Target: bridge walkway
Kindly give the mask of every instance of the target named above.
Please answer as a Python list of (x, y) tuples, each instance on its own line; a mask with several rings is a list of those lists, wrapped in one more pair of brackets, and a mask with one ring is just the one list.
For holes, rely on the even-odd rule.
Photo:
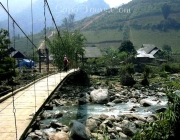
[[(53, 75), (52, 75), (39, 81), (32, 84), (24, 89), (19, 90), (14, 92), (15, 95), (5, 99), (3, 99), (7, 97), (1, 97), (0, 100), (0, 140), (19, 140), (27, 127), (28, 127), (30, 123), (33, 118), (35, 112), (37, 112), (52, 92), (67, 75), (76, 71), (78, 71), (74, 69), (73, 69), (67, 72), (63, 72)], [(13, 95), (10, 92), (8, 96)]]

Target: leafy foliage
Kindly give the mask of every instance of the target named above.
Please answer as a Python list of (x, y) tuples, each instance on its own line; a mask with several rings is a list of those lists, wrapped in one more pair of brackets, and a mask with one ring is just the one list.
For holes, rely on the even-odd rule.
[(83, 48), (84, 44), (83, 44), (86, 39), (78, 30), (76, 30), (72, 33), (71, 33), (67, 31), (63, 31), (61, 38), (56, 34), (54, 39), (52, 40), (47, 39), (48, 45), (53, 56), (55, 65), (60, 69), (62, 69), (63, 65), (63, 59), (65, 55), (67, 56), (70, 61), (71, 65), (76, 65), (74, 64), (77, 59), (78, 54), (79, 55), (82, 55), (84, 53), (84, 49)]
[(63, 24), (62, 24), (65, 28), (67, 31), (68, 31), (74, 28), (74, 26), (75, 14), (70, 14), (69, 16), (63, 19)]
[(127, 86), (133, 86), (136, 82), (133, 77), (133, 75), (135, 72), (134, 65), (131, 63), (130, 63), (126, 64), (126, 65), (121, 67), (120, 72), (120, 80), (122, 85)]
[(5, 80), (7, 79), (9, 80), (14, 74), (15, 76), (14, 66), (15, 62), (14, 59), (9, 57), (9, 54), (8, 45), (11, 43), (9, 37), (8, 39), (9, 34), (8, 31), (1, 29), (0, 32), (0, 78), (1, 80)]
[[(150, 123), (147, 123), (144, 127), (143, 125), (142, 130), (133, 137), (133, 140), (167, 140), (176, 139), (180, 139), (179, 132), (180, 134), (180, 97), (178, 93), (174, 92), (167, 92), (168, 102), (168, 109), (166, 112), (158, 114), (158, 120), (154, 122)], [(176, 84), (172, 84), (178, 89), (180, 88), (180, 84)]]
[(128, 40), (127, 41), (123, 41), (119, 48), (119, 52), (125, 52), (129, 54), (136, 54), (136, 51), (134, 47), (132, 42)]
[(166, 44), (162, 46), (162, 48), (163, 50), (168, 52), (172, 52), (172, 50), (171, 46), (170, 46)]
[(166, 3), (164, 4), (163, 4), (161, 8), (164, 19), (167, 19), (168, 15), (169, 17), (170, 11), (170, 6)]
[(176, 73), (180, 72), (180, 65), (179, 64), (175, 64), (167, 63), (166, 64), (162, 64), (161, 67), (161, 71), (163, 71), (171, 73)]

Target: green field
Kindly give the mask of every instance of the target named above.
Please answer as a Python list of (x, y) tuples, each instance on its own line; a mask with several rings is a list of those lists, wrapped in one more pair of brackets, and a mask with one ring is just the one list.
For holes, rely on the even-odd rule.
[[(140, 48), (142, 45), (143, 44), (153, 44), (160, 48), (165, 44), (167, 44), (171, 46), (173, 50), (173, 52), (180, 52), (180, 31), (170, 30), (166, 32), (155, 30), (156, 31), (148, 30), (139, 30), (131, 29), (130, 32), (130, 39), (133, 43), (136, 49)], [(120, 42), (119, 44), (114, 42), (108, 43), (100, 43), (98, 42), (109, 41), (119, 41), (123, 39), (123, 33), (117, 30), (100, 30), (98, 31), (84, 31), (83, 33), (87, 39), (87, 42), (92, 43), (93, 43), (98, 47), (103, 48), (103, 46), (107, 48), (108, 46), (110, 47), (114, 46), (115, 47), (120, 46)], [(90, 44), (89, 46), (91, 46)]]
[[(149, 30), (139, 30), (131, 29), (129, 35), (130, 33), (130, 39), (133, 43), (136, 49), (140, 48), (142, 45), (143, 44), (153, 44), (160, 48), (165, 44), (167, 44), (171, 46), (173, 50), (173, 52), (180, 52), (180, 31), (170, 30), (166, 32), (164, 32), (156, 30), (155, 31)], [(117, 29), (112, 29), (114, 30), (108, 30), (88, 31), (84, 31), (82, 32), (87, 39), (86, 46), (90, 46), (95, 45), (100, 48), (102, 49), (103, 48), (114, 47), (116, 48), (120, 46), (121, 42), (123, 39), (123, 33)], [(15, 47), (17, 50), (22, 52), (22, 53), (26, 52), (27, 53), (32, 52), (32, 44), (27, 40), (29, 39), (21, 37), (20, 39), (16, 40)], [(34, 39), (33, 43), (38, 47), (40, 44), (44, 39), (44, 38), (43, 34), (37, 34), (33, 36), (35, 38)], [(14, 46), (14, 44), (11, 45)], [(31, 35), (30, 38), (31, 40)]]
[(171, 30), (167, 32), (158, 31), (156, 30), (157, 31), (147, 30), (131, 30), (130, 33), (130, 39), (136, 47), (136, 48), (140, 48), (142, 45), (143, 44), (152, 44), (156, 45), (159, 49), (160, 48), (165, 44), (167, 44), (171, 46), (173, 50), (173, 52), (180, 52), (180, 31)]
[(111, 41), (118, 41), (122, 40), (123, 36), (122, 32), (121, 32), (116, 29), (112, 30), (106, 30), (90, 31), (86, 31), (82, 32), (87, 39), (87, 42), (98, 43), (96, 42)]

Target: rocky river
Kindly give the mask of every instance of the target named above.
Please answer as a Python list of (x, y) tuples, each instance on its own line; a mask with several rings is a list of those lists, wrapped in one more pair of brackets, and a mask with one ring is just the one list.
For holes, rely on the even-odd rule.
[(152, 84), (148, 87), (144, 87), (142, 86), (137, 88), (133, 87), (129, 87), (123, 86), (118, 82), (110, 86), (103, 82), (98, 82), (89, 86), (84, 86), (68, 84), (67, 83), (61, 88), (56, 91), (52, 99), (49, 103), (51, 109), (45, 110), (45, 109), (39, 114), (39, 118), (36, 122), (36, 127), (32, 132), (28, 134), (27, 140), (35, 139), (40, 140), (102, 140), (106, 139), (115, 140), (128, 140), (140, 130), (140, 126), (148, 122), (154, 122), (157, 118), (157, 113), (164, 112), (167, 108), (167, 99), (165, 91), (165, 87), (158, 85), (157, 87), (157, 83)]

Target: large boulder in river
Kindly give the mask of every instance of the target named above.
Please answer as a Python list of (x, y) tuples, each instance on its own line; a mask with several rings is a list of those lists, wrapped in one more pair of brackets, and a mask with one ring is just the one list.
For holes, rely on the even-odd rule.
[(86, 120), (85, 124), (88, 129), (92, 132), (93, 132), (97, 131), (99, 123), (99, 121), (92, 118), (90, 118)]
[(140, 100), (140, 104), (145, 107), (156, 105), (158, 102), (157, 101), (153, 101), (149, 99), (145, 98), (147, 99), (144, 99)]
[(121, 124), (122, 131), (125, 135), (129, 136), (133, 136), (136, 132), (137, 133), (136, 125), (134, 123), (127, 120), (123, 120)]
[(75, 120), (71, 120), (73, 121), (70, 121), (70, 136), (72, 140), (90, 140), (91, 136), (90, 130), (81, 123)]
[(99, 89), (91, 91), (90, 95), (93, 102), (96, 103), (100, 104), (104, 104), (108, 103), (108, 89)]
[(80, 98), (78, 99), (79, 105), (82, 105), (90, 102), (90, 95), (88, 93), (84, 92), (82, 93), (80, 93)]

